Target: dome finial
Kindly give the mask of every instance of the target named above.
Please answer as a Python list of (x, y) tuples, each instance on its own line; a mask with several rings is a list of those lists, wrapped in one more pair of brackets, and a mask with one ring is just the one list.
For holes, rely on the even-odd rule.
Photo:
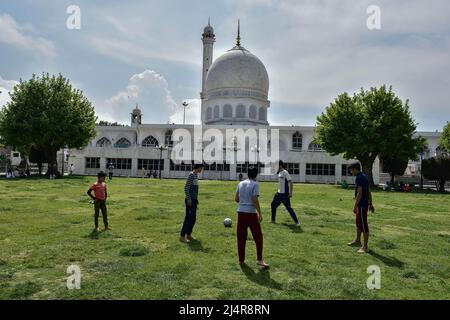
[(241, 43), (240, 42), (241, 38), (240, 37), (240, 21), (238, 18), (238, 26), (237, 37), (237, 41), (236, 45), (239, 47)]
[(210, 28), (210, 17), (208, 17), (208, 25)]

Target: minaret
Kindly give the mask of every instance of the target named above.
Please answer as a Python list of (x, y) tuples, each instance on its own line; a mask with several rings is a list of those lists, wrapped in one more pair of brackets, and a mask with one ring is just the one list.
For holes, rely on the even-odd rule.
[(136, 126), (141, 124), (142, 122), (142, 115), (141, 111), (138, 106), (138, 104), (136, 104), (136, 107), (132, 110), (131, 117), (131, 126)]
[(211, 65), (213, 61), (213, 47), (215, 40), (214, 30), (210, 24), (210, 19), (208, 19), (208, 25), (204, 29), (204, 33), (202, 34), (203, 50), (203, 62), (202, 85), (202, 91), (200, 94), (202, 100), (206, 98), (206, 80), (207, 74)]

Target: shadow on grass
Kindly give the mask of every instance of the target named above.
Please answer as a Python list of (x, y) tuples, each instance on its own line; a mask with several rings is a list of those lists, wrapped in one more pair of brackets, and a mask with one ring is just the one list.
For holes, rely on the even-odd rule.
[(94, 240), (98, 240), (99, 239), (99, 235), (101, 231), (99, 232), (98, 233), (95, 229), (93, 230), (92, 230), (90, 234), (87, 237)]
[(270, 272), (268, 268), (261, 269), (259, 272), (256, 272), (246, 264), (242, 264), (244, 265), (241, 265), (241, 269), (247, 278), (251, 281), (259, 285), (278, 290), (282, 290), (282, 285), (274, 280), (270, 278)]
[(194, 239), (195, 240), (191, 240), (188, 244), (189, 249), (193, 251), (207, 253), (210, 251), (210, 248), (207, 248), (203, 247), (202, 243), (200, 240)]
[(292, 224), (284, 223), (282, 225), (290, 229), (294, 233), (302, 233), (304, 232), (301, 226), (297, 226)]
[(402, 269), (404, 266), (404, 262), (401, 261), (394, 257), (392, 257), (384, 256), (370, 249), (369, 254), (372, 256), (376, 258), (388, 266)]
[(87, 235), (87, 237), (94, 240), (98, 240), (100, 236), (101, 235), (107, 231), (105, 230), (101, 230), (97, 232), (94, 228), (90, 233), (90, 234)]

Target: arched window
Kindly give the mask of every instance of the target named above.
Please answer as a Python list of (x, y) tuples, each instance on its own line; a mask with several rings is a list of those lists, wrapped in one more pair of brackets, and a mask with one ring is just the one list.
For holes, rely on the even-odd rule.
[(127, 139), (123, 137), (124, 138), (120, 138), (114, 145), (114, 147), (119, 148), (127, 148), (131, 146), (131, 142)]
[(297, 131), (297, 132), (294, 133), (292, 137), (292, 145), (293, 149), (301, 150), (302, 148), (302, 138), (303, 138), (301, 133)]
[(155, 147), (159, 146), (159, 143), (157, 139), (152, 136), (149, 136), (143, 140), (142, 145), (144, 147)]
[(214, 119), (219, 119), (220, 117), (220, 109), (219, 105), (216, 105), (214, 108)]
[(308, 151), (317, 152), (321, 152), (325, 151), (319, 144), (314, 141), (310, 143), (308, 147)]
[(173, 134), (172, 130), (169, 130), (165, 132), (165, 145), (171, 147), (173, 146), (172, 134)]
[(111, 147), (111, 144), (110, 140), (105, 137), (101, 138), (101, 139), (97, 141), (96, 146), (97, 147)]
[(245, 118), (245, 106), (241, 104), (240, 103), (237, 107), (236, 112), (236, 117), (239, 118)]
[(259, 120), (262, 121), (266, 121), (266, 111), (264, 107), (260, 107), (259, 110)]
[(256, 106), (252, 105), (251, 104), (249, 111), (249, 118), (252, 119), (256, 119), (257, 117), (257, 113)]
[(210, 107), (208, 107), (206, 113), (206, 120), (211, 120), (212, 118), (212, 108)]
[(223, 117), (226, 118), (232, 118), (232, 109), (231, 105), (228, 104), (223, 107)]

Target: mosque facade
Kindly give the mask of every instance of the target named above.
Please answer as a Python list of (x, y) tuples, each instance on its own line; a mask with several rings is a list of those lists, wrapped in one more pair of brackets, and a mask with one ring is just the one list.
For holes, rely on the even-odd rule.
[[(202, 179), (235, 180), (245, 173), (249, 165), (257, 165), (263, 173), (259, 180), (274, 180), (278, 178), (267, 167), (274, 167), (278, 159), (284, 160), (294, 181), (316, 183), (337, 183), (345, 180), (349, 183), (354, 183), (353, 178), (349, 176), (347, 166), (355, 161), (331, 155), (324, 150), (315, 140), (315, 126), (270, 126), (267, 116), (270, 111), (269, 88), (269, 76), (263, 63), (258, 57), (242, 46), (239, 29), (235, 46), (217, 58), (213, 60), (213, 47), (216, 40), (213, 27), (208, 23), (202, 35), (203, 53), (201, 100), (201, 126), (185, 124), (147, 124), (143, 122), (144, 116), (137, 105), (131, 112), (130, 126), (97, 126), (95, 138), (82, 150), (70, 150), (68, 163), (74, 164), (74, 174), (87, 175), (96, 174), (99, 170), (107, 171), (112, 163), (115, 176), (139, 177), (153, 175), (164, 178), (185, 178), (199, 157), (205, 161), (205, 169), (201, 176)], [(231, 139), (220, 139), (221, 159), (206, 160), (204, 154), (212, 140), (202, 134), (198, 135), (195, 130), (221, 132), (223, 137), (228, 137), (230, 132), (235, 132)], [(182, 161), (173, 156), (179, 140), (180, 131), (188, 135), (193, 154), (197, 155), (197, 159), (185, 157)], [(439, 133), (421, 132), (420, 134), (428, 140), (430, 150), (435, 150), (438, 146)], [(245, 139), (246, 132), (253, 131), (258, 132), (269, 132), (268, 138), (255, 140)], [(373, 166), (374, 183), (380, 182), (380, 166), (377, 158)], [(262, 153), (277, 154), (269, 161), (262, 161)], [(237, 153), (245, 151), (246, 158), (238, 159)], [(276, 142), (271, 134), (276, 132)], [(276, 146), (278, 153), (272, 153)]]

